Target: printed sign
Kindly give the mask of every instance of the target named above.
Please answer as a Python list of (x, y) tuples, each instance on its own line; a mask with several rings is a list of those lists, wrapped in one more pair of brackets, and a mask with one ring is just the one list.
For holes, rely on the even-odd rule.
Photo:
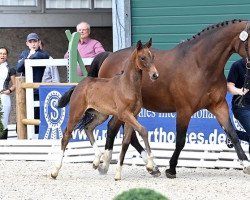
[[(71, 88), (71, 86), (41, 86), (39, 90), (40, 96), (40, 116), (41, 122), (40, 126), (39, 139), (60, 139), (67, 124), (69, 110), (69, 106), (62, 108), (57, 108), (57, 101), (63, 94)], [(186, 138), (186, 142), (191, 143), (210, 144), (225, 143), (226, 136), (222, 128), (221, 128), (214, 115), (213, 115), (204, 108), (193, 115), (189, 124)], [(137, 120), (148, 130), (149, 137), (151, 142), (162, 142), (175, 143), (176, 137), (176, 113), (158, 113), (142, 109)], [(94, 135), (97, 140), (102, 140), (106, 138), (107, 128), (107, 121), (94, 130)], [(71, 141), (77, 141), (88, 140), (86, 134), (78, 129), (73, 131)], [(235, 120), (230, 109), (230, 113), (233, 123), (237, 129), (242, 130), (241, 126), (236, 119)], [(228, 93), (227, 100), (230, 108), (231, 108), (231, 100), (232, 96)], [(122, 138), (123, 134), (121, 129), (117, 137)]]

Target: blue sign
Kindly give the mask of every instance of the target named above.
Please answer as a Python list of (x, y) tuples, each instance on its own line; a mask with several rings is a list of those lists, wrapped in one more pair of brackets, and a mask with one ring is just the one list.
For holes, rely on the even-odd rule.
[[(40, 118), (41, 122), (39, 132), (39, 139), (58, 139), (62, 137), (63, 132), (66, 127), (69, 113), (69, 106), (61, 109), (56, 107), (58, 99), (67, 91), (72, 87), (70, 86), (42, 86), (39, 88), (40, 100)], [(204, 108), (193, 115), (189, 124), (186, 138), (186, 142), (190, 143), (211, 144), (225, 143), (226, 136), (223, 130), (220, 126), (214, 115), (213, 115)], [(142, 109), (137, 120), (148, 130), (149, 137), (151, 142), (162, 142), (175, 143), (176, 137), (176, 113), (158, 113)], [(94, 131), (95, 140), (102, 140), (106, 138), (108, 119), (106, 122), (97, 127)], [(78, 129), (73, 131), (71, 141), (77, 141), (88, 140), (86, 134)], [(231, 110), (231, 100), (232, 96), (228, 93), (227, 97), (227, 101), (229, 105), (230, 115), (236, 128), (242, 131), (242, 128), (238, 122), (233, 116)], [(121, 138), (124, 136), (121, 129), (117, 137)]]

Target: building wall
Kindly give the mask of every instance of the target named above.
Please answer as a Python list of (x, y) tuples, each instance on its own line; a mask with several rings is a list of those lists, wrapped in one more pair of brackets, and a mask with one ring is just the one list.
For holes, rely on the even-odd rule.
[[(216, 0), (208, 1), (192, 0), (186, 1), (178, 0), (174, 1), (170, 0), (157, 0), (153, 1), (149, 0), (144, 0), (142, 5), (141, 0), (132, 0), (131, 3), (132, 44), (135, 44), (139, 40), (147, 41), (151, 36), (153, 39), (153, 47), (161, 49), (170, 49), (174, 47), (183, 40), (191, 37), (206, 27), (226, 20), (239, 19), (250, 19), (250, 0), (244, 0), (240, 1), (234, 0)], [(227, 75), (232, 62), (240, 57), (236, 55), (233, 55), (228, 62), (225, 69), (225, 74)]]
[[(63, 58), (68, 46), (68, 42), (65, 34), (65, 30), (69, 29), (72, 33), (75, 31), (75, 27), (67, 27), (61, 28), (1, 28), (0, 31), (1, 38), (0, 42), (0, 46), (6, 46), (10, 51), (8, 62), (13, 66), (15, 66), (18, 59), (18, 57), (22, 50), (26, 48), (25, 44), (27, 35), (31, 32), (36, 32), (41, 38), (45, 44), (45, 48), (50, 54), (54, 58)], [(112, 27), (91, 27), (91, 37), (100, 41), (103, 45), (106, 51), (112, 51), (113, 42), (112, 35)], [(16, 123), (16, 106), (15, 93), (12, 96), (12, 109), (10, 119), (10, 124)], [(63, 83), (67, 81), (66, 75), (66, 71), (65, 67), (59, 67), (59, 72)]]

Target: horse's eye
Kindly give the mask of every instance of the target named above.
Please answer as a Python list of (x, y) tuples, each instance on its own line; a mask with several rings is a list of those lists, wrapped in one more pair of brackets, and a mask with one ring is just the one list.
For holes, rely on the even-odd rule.
[(139, 58), (143, 61), (147, 58), (144, 57)]

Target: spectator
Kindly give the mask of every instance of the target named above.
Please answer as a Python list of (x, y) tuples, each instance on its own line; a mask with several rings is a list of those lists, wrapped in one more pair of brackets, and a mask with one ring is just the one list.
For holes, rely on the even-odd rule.
[[(29, 33), (27, 37), (26, 44), (28, 48), (29, 49), (24, 50), (20, 55), (16, 66), (18, 72), (24, 75), (25, 75), (25, 68), (24, 63), (25, 59), (49, 59), (49, 54), (41, 49), (40, 48), (40, 41), (39, 36), (35, 33)], [(45, 67), (33, 67), (33, 82), (42, 82), (42, 78), (44, 73)], [(35, 107), (34, 114), (35, 119), (39, 119), (40, 117), (40, 112), (38, 107)], [(37, 89), (35, 89), (34, 92), (34, 100), (37, 101), (39, 100), (39, 93)], [(35, 133), (38, 133), (39, 131), (39, 126), (35, 126)]]
[[(80, 34), (80, 39), (78, 45), (78, 51), (81, 57), (84, 58), (93, 58), (98, 54), (105, 51), (101, 43), (98, 41), (90, 37), (90, 25), (86, 22), (80, 22), (76, 27), (77, 32), (81, 33)], [(84, 75), (83, 74), (79, 66), (77, 68), (77, 74), (80, 76)], [(90, 68), (90, 66), (88, 65), (86, 66), (85, 66), (88, 72), (89, 72)], [(67, 51), (63, 58), (68, 58), (68, 52)]]
[[(246, 63), (244, 59), (240, 59), (232, 64), (227, 80), (227, 87), (229, 92), (233, 94), (232, 103), (232, 110), (235, 117), (241, 124), (245, 130), (246, 131), (240, 131), (236, 130), (239, 139), (247, 142), (250, 144), (250, 95), (249, 88), (250, 74), (246, 72), (247, 68), (246, 67)], [(227, 144), (229, 148), (233, 147), (229, 138), (227, 138)], [(246, 78), (246, 83), (248, 83), (249, 84), (244, 84), (245, 80), (245, 76)], [(250, 152), (250, 146), (249, 147), (249, 154)], [(247, 73), (249, 75), (246, 77)]]
[[(0, 139), (7, 139), (8, 137), (8, 127), (9, 116), (11, 109), (11, 101), (10, 94), (15, 91), (16, 86), (15, 85), (16, 70), (7, 63), (8, 53), (8, 49), (5, 47), (0, 47), (0, 67), (1, 71), (0, 76), (0, 88), (1, 106), (2, 118), (1, 120), (3, 125), (3, 129), (4, 129), (2, 133), (0, 133)], [(11, 81), (11, 86), (10, 84)]]
[[(60, 82), (60, 79), (58, 70), (57, 66), (46, 66), (42, 79), (42, 82), (51, 83), (55, 83)], [(40, 49), (44, 50), (44, 44), (41, 40), (40, 45)], [(51, 56), (48, 58), (53, 59)]]

